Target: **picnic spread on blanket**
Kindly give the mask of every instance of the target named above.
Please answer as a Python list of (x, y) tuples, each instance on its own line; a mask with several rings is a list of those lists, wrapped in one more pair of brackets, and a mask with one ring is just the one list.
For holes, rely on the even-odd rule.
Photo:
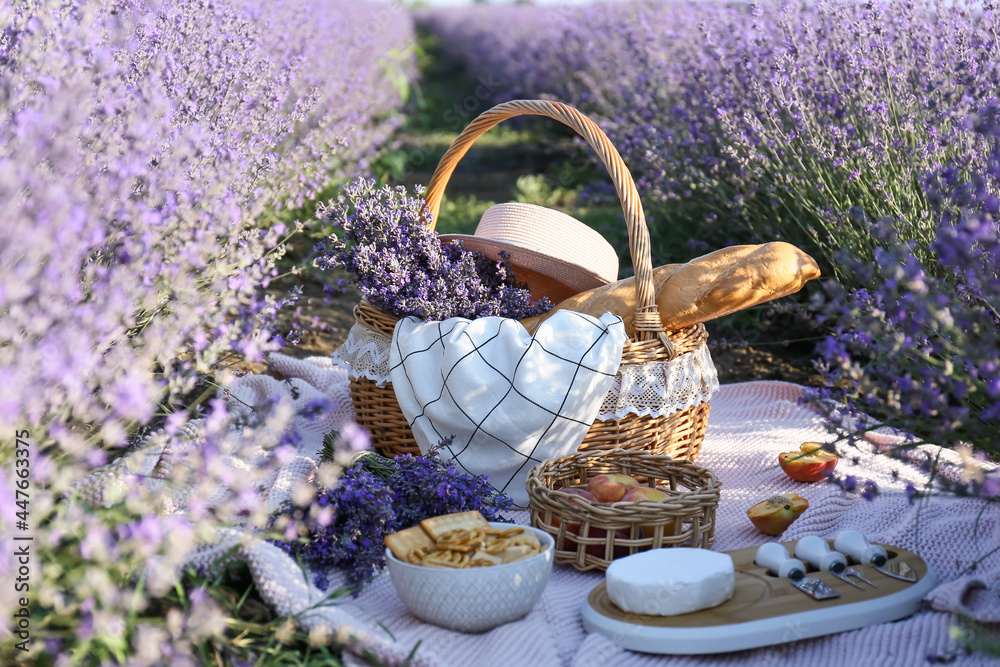
[[(785, 242), (726, 247), (679, 265), (653, 267), (641, 204), (629, 171), (602, 131), (580, 112), (555, 102), (513, 101), (488, 110), (463, 131), (445, 154), (428, 187), (420, 237), (427, 267), (443, 261), (509, 271), (530, 294), (529, 302), (500, 282), (499, 313), (461, 312), (426, 318), (393, 306), (405, 300), (374, 288), (364, 294), (346, 342), (329, 358), (294, 359), (277, 353), (270, 358), (271, 374), (239, 377), (223, 396), (244, 411), (279, 396), (297, 406), (324, 397), (333, 409), (293, 420), (298, 450), (262, 491), (274, 513), (288, 507), (297, 486), (315, 484), (325, 436), (361, 425), (369, 432), (371, 451), (337, 459), (346, 470), (425, 459), (443, 476), (488, 482), (489, 494), (473, 496), (483, 506), (417, 517), (368, 545), (374, 576), (364, 580), (333, 567), (304, 574), (286, 546), (246, 533), (235, 523), (195, 550), (190, 562), (210, 568), (223, 556), (245, 560), (265, 601), (305, 629), (326, 628), (344, 646), (347, 665), (372, 657), (385, 665), (601, 665), (777, 663), (913, 665), (933, 656), (959, 664), (976, 664), (977, 656), (957, 652), (948, 631), (956, 615), (980, 623), (1000, 623), (998, 516), (975, 497), (915, 497), (903, 488), (927, 488), (932, 475), (968, 475), (968, 462), (956, 451), (925, 445), (907, 448), (907, 435), (875, 425), (860, 438), (834, 444), (845, 430), (842, 407), (794, 384), (761, 381), (722, 386), (706, 344), (705, 322), (794, 293), (820, 274), (813, 258)], [(504, 119), (524, 114), (546, 115), (573, 127), (603, 159), (623, 205), (634, 275), (618, 281), (617, 255), (601, 236), (565, 214), (525, 204), (501, 204), (488, 210), (474, 235), (437, 235), (432, 231), (448, 177), (476, 138)], [(88, 479), (80, 491), (92, 502), (135, 473), (155, 484), (156, 470), (172, 454), (150, 445)], [(237, 471), (267, 457), (267, 451), (243, 454), (235, 428), (226, 464)], [(352, 585), (355, 595), (330, 601), (325, 593), (341, 584)], [(343, 256), (365, 252), (360, 231)], [(184, 427), (196, 444), (200, 423)], [(184, 512), (183, 493), (167, 508)]]

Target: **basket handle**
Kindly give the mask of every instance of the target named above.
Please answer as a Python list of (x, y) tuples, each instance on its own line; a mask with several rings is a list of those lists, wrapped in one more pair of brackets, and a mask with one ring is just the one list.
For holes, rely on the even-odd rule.
[(581, 135), (600, 157), (612, 178), (622, 205), (629, 236), (629, 247), (635, 275), (636, 307), (635, 327), (637, 340), (647, 340), (658, 337), (667, 348), (670, 357), (674, 357), (673, 346), (663, 331), (655, 301), (649, 235), (639, 195), (632, 176), (617, 150), (603, 131), (589, 118), (574, 108), (558, 102), (542, 100), (515, 100), (500, 104), (483, 113), (469, 124), (453, 142), (438, 164), (425, 193), (426, 210), (423, 221), (430, 229), (434, 229), (447, 183), (456, 166), (477, 138), (504, 120), (521, 115), (538, 115), (550, 117), (567, 125)]

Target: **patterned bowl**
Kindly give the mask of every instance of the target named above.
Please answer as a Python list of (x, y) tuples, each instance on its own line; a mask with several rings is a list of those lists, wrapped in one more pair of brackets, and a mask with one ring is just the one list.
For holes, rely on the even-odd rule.
[[(505, 564), (461, 569), (439, 568), (411, 564), (398, 560), (387, 547), (386, 558), (393, 585), (399, 596), (414, 615), (425, 622), (461, 632), (482, 632), (523, 617), (533, 608), (546, 585), (552, 568), (554, 541), (550, 535), (539, 529), (523, 526), (536, 534), (543, 549), (541, 553), (526, 559)], [(492, 527), (506, 529), (517, 524), (491, 522)]]

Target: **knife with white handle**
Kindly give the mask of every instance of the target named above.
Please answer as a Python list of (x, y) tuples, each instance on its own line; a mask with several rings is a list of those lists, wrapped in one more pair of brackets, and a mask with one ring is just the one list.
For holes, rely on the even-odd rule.
[(776, 542), (765, 544), (758, 548), (755, 557), (755, 564), (782, 578), (788, 578), (791, 584), (804, 593), (817, 600), (836, 598), (840, 595), (817, 577), (805, 577), (806, 567), (802, 561), (791, 557), (784, 546)]
[(912, 583), (917, 582), (917, 576), (915, 572), (907, 563), (900, 561), (890, 561), (886, 551), (882, 546), (870, 544), (867, 538), (857, 530), (845, 530), (838, 534), (834, 542), (835, 549), (848, 555), (860, 563), (870, 564), (877, 570), (890, 577)]
[(799, 558), (821, 570), (828, 570), (835, 576), (849, 584), (864, 591), (864, 587), (851, 579), (853, 577), (865, 582), (872, 586), (877, 587), (874, 583), (865, 578), (854, 567), (848, 567), (847, 560), (841, 552), (831, 550), (826, 540), (818, 536), (808, 536), (799, 540), (795, 548), (795, 555)]

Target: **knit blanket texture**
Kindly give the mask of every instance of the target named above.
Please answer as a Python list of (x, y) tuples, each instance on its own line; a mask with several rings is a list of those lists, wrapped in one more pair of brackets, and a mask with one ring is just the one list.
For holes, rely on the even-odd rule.
[[(326, 633), (344, 646), (347, 665), (370, 664), (360, 656), (369, 655), (384, 665), (462, 666), (608, 667), (742, 665), (867, 665), (908, 667), (945, 662), (961, 667), (995, 663), (982, 655), (963, 652), (948, 635), (960, 613), (994, 630), (1000, 630), (1000, 514), (997, 504), (969, 497), (938, 496), (914, 502), (902, 491), (907, 482), (922, 489), (928, 477), (918, 464), (926, 454), (961, 468), (957, 452), (921, 445), (907, 462), (880, 455), (878, 449), (902, 443), (903, 437), (887, 431), (875, 433), (844, 450), (837, 473), (875, 482), (882, 492), (871, 501), (827, 483), (802, 484), (789, 479), (776, 465), (777, 453), (796, 450), (803, 441), (829, 441), (829, 416), (800, 402), (804, 388), (789, 383), (761, 381), (722, 386), (712, 399), (711, 416), (698, 463), (714, 471), (722, 485), (714, 550), (723, 551), (759, 545), (772, 540), (752, 527), (745, 512), (750, 505), (778, 493), (795, 492), (809, 499), (810, 507), (780, 538), (789, 542), (810, 534), (831, 538), (844, 529), (858, 529), (872, 541), (893, 544), (918, 553), (936, 569), (939, 583), (926, 598), (924, 609), (906, 619), (813, 639), (784, 638), (781, 643), (753, 650), (702, 656), (651, 655), (627, 651), (600, 634), (587, 634), (581, 623), (580, 608), (590, 591), (604, 579), (601, 572), (580, 573), (568, 565), (556, 565), (542, 597), (527, 617), (482, 634), (462, 634), (426, 624), (412, 616), (394, 591), (388, 572), (381, 573), (356, 597), (323, 604), (325, 595), (304, 579), (297, 565), (281, 550), (237, 526), (219, 531), (213, 544), (201, 544), (192, 554), (191, 563), (208, 565), (238, 545), (230, 557), (246, 561), (262, 596), (279, 615), (296, 614), (299, 626), (314, 633)], [(301, 434), (299, 455), (275, 475), (272, 487), (264, 490), (270, 508), (288, 500), (293, 483), (312, 474), (324, 434), (352, 420), (346, 371), (325, 358), (299, 360), (272, 354), (270, 365), (286, 377), (282, 381), (263, 374), (240, 378), (230, 390), (231, 401), (249, 405), (281, 395), (300, 404), (323, 395), (340, 406), (320, 423), (299, 419), (291, 425)], [(116, 467), (96, 472), (86, 486), (90, 499), (100, 502), (102, 487), (121, 482), (127, 472), (154, 472), (164, 453), (138, 450)], [(528, 523), (527, 511), (513, 514), (519, 523)], [(253, 462), (233, 460), (236, 469)], [(332, 586), (339, 584), (339, 573), (332, 573)], [(183, 511), (183, 498), (177, 498), (177, 511)]]

